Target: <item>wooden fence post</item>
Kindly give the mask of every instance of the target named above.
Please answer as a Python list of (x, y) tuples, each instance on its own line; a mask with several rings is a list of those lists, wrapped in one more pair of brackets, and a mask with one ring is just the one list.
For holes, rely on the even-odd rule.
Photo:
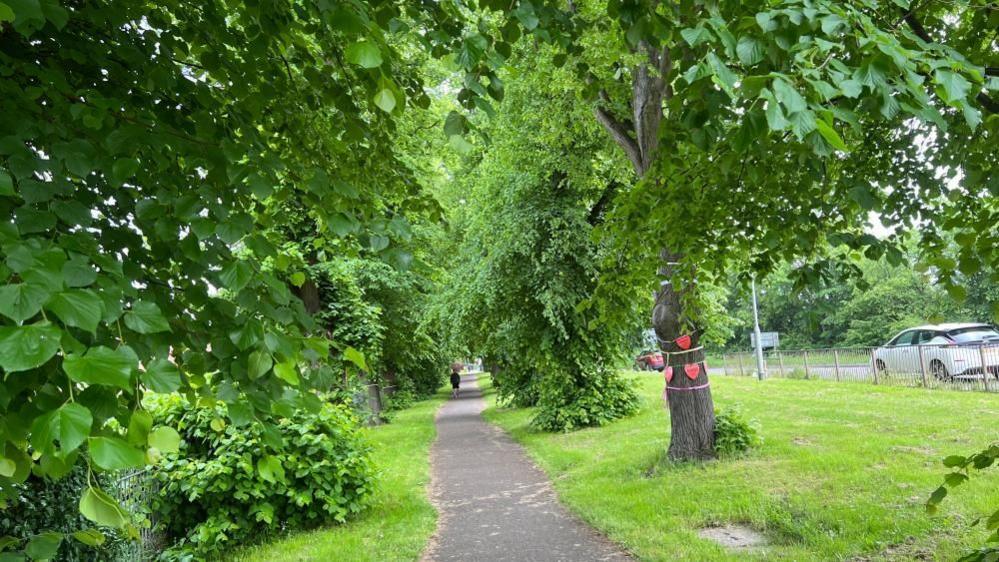
[(925, 388), (928, 387), (928, 381), (926, 369), (924, 353), (924, 349), (922, 345), (918, 345), (918, 354), (920, 369), (922, 386)]
[(739, 370), (740, 376), (744, 376), (744, 370), (742, 358), (742, 354), (740, 353), (736, 353), (737, 358), (738, 360)]
[(835, 376), (837, 382), (841, 381), (840, 368), (840, 364), (838, 352), (838, 349), (834, 349), (833, 352), (834, 356), (834, 360)]
[(983, 344), (978, 346), (981, 361), (982, 365), (982, 371), (984, 388), (986, 392), (990, 392), (989, 375), (988, 366), (986, 361), (986, 357)]
[(783, 359), (781, 354), (779, 350), (777, 350), (777, 355), (779, 367), (779, 372), (782, 379), (784, 376), (784, 368)]
[(809, 371), (808, 356), (808, 352), (806, 348), (803, 355), (804, 359), (804, 363), (805, 379), (809, 379)]

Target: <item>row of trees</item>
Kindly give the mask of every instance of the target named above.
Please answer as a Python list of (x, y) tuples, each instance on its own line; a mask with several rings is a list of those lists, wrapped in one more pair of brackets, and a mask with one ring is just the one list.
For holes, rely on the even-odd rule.
[[(946, 2), (796, 0), (740, 2), (621, 0), (436, 2), (288, 2), (243, 4), (215, 1), (154, 3), (0, 2), (0, 217), (0, 327), (0, 493), (30, 476), (59, 477), (83, 461), (91, 473), (140, 466), (177, 435), (168, 427), (145, 433), (144, 393), (181, 393), (192, 403), (221, 401), (237, 407), (266, 433), (289, 404), (314, 409), (314, 387), (347, 369), (370, 367), (351, 342), (380, 353), (385, 371), (419, 373), (433, 364), (426, 344), (439, 328), (469, 334), (449, 341), (479, 348), (511, 367), (509, 392), (539, 401), (545, 428), (576, 427), (627, 413), (633, 400), (605, 366), (620, 348), (618, 337), (655, 292), (654, 324), (666, 351), (680, 351), (676, 338), (690, 335), (694, 352), (670, 360), (693, 363), (719, 303), (710, 292), (735, 270), (765, 274), (781, 263), (802, 260), (793, 276), (809, 283), (859, 271), (826, 245), (898, 264), (904, 260), (902, 235), (875, 238), (864, 231), (871, 211), (888, 224), (921, 227), (916, 253), (953, 297), (964, 296), (958, 276), (997, 270), (996, 81), (996, 11), (982, 0)], [(694, 382), (702, 391), (670, 393), (673, 459), (712, 457), (712, 401), (705, 372)], [(451, 170), (468, 194), (439, 188), (445, 159), (424, 155), (441, 141), (424, 142), (423, 126), (443, 132), (455, 151), (486, 153)], [(116, 502), (91, 484), (79, 506), (96, 523), (126, 526)], [(441, 200), (451, 209), (463, 199), (472, 203), (455, 245), (443, 241)], [(518, 81), (522, 86), (495, 126), (484, 121)], [(445, 284), (454, 298), (434, 304), (428, 282)], [(435, 110), (435, 99), (454, 94), (454, 112)], [(448, 277), (440, 267), (460, 255), (463, 268)], [(461, 282), (483, 281), (483, 294), (472, 298)], [(382, 262), (416, 273), (396, 275), (366, 262)], [(435, 60), (447, 61), (446, 83)]]
[[(859, 264), (863, 277), (849, 282), (834, 281), (824, 286), (796, 287), (790, 277), (790, 266), (784, 265), (764, 281), (757, 283), (761, 326), (763, 330), (780, 332), (781, 347), (793, 348), (881, 345), (900, 330), (921, 324), (945, 322), (994, 322), (995, 307), (999, 300), (999, 285), (991, 281), (985, 272), (962, 278), (962, 287), (968, 292), (965, 300), (958, 302), (936, 285), (928, 272), (920, 272), (906, 266), (893, 266), (884, 262), (861, 259)], [(752, 314), (749, 293), (743, 287), (733, 286), (725, 294), (727, 315), (718, 322), (727, 328), (714, 343), (730, 349), (748, 349), (752, 329)]]

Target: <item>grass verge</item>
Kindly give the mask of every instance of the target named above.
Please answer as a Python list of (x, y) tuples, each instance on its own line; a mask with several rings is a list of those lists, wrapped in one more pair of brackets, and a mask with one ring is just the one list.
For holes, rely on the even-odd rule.
[(427, 498), (427, 487), (429, 480), (429, 449), (436, 435), (433, 416), (448, 394), (443, 391), (431, 399), (419, 402), (410, 408), (399, 412), (390, 424), (364, 429), (373, 447), (373, 458), (380, 470), (380, 477), (371, 506), (358, 517), (343, 525), (304, 532), (296, 532), (261, 545), (244, 548), (234, 553), (230, 560), (253, 562), (291, 562), (341, 560), (360, 561), (391, 561), (414, 560), (419, 557), (435, 528), (437, 515)]
[[(874, 386), (869, 384), (775, 379), (760, 382), (749, 378), (715, 376), (711, 382), (716, 408), (736, 407), (759, 424), (764, 444), (749, 454), (698, 465), (674, 465), (663, 461), (669, 440), (669, 418), (661, 403), (662, 380), (657, 374), (634, 375), (644, 405), (638, 415), (606, 426), (565, 434), (543, 434), (529, 429), (530, 410), (496, 407), (494, 399), (484, 416), (513, 434), (550, 476), (561, 499), (577, 514), (643, 560), (871, 560), (956, 559), (965, 548), (981, 544), (987, 536), (981, 527), (969, 528), (971, 520), (999, 506), (999, 475), (986, 471), (946, 499), (939, 516), (929, 517), (922, 503), (943, 478), (940, 460), (947, 455), (971, 453), (999, 437), (999, 397), (989, 394)], [(733, 552), (697, 535), (700, 528), (729, 523), (746, 524), (765, 534), (772, 544), (747, 552)]]

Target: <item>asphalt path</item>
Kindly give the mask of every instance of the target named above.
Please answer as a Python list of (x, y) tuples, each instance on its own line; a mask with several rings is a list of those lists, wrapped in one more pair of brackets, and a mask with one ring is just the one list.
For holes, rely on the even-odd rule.
[(432, 450), (432, 475), (431, 498), (439, 513), (438, 528), (422, 559), (429, 561), (623, 561), (632, 559), (602, 536), (569, 513), (558, 501), (547, 476), (530, 461), (520, 446), (501, 430), (484, 421), (480, 414), (486, 406), (474, 375), (463, 376), (459, 398), (450, 400), (439, 410), (436, 421), (438, 436)]

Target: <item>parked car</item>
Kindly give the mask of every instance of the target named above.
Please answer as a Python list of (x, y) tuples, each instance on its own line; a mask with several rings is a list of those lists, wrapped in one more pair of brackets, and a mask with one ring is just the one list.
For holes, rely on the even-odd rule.
[(658, 351), (649, 350), (644, 352), (637, 356), (636, 361), (636, 370), (656, 370), (661, 371), (664, 367), (664, 361), (662, 353)]
[(902, 331), (883, 346), (876, 348), (873, 352), (874, 365), (879, 372), (920, 373), (924, 370), (939, 380), (948, 380), (956, 376), (991, 374), (999, 377), (999, 331), (994, 326), (980, 323), (947, 323), (943, 324), (919, 326)]

